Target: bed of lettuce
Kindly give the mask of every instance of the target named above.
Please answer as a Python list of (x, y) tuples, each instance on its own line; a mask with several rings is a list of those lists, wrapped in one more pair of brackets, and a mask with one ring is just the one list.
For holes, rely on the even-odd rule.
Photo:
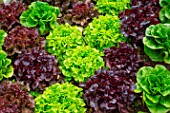
[(166, 113), (170, 112), (170, 21), (170, 0), (6, 0), (0, 0), (0, 113)]

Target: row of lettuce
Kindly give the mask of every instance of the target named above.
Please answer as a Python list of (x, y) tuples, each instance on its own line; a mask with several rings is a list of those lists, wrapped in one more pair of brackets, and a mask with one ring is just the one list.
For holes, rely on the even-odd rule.
[[(84, 28), (75, 26), (70, 26), (68, 23), (72, 25), (77, 24), (84, 27), (87, 21), (91, 19), (97, 15), (92, 3), (80, 2), (75, 3), (72, 10), (66, 11), (65, 6), (56, 7), (41, 1), (33, 2), (27, 7), (21, 2), (13, 2), (8, 5), (1, 4), (0, 11), (1, 26), (0, 35), (0, 80), (2, 80), (0, 87), (0, 97), (2, 101), (0, 104), (1, 112), (9, 111), (10, 112), (34, 112), (39, 113), (43, 112), (56, 113), (85, 113), (88, 107), (93, 108), (92, 112), (98, 112), (111, 113), (115, 112), (126, 113), (134, 112), (133, 109), (135, 100), (140, 97), (137, 93), (143, 92), (142, 97), (147, 106), (152, 113), (165, 113), (170, 110), (170, 103), (169, 99), (170, 93), (170, 73), (163, 65), (158, 65), (154, 68), (151, 67), (139, 57), (136, 47), (143, 38), (144, 49), (145, 53), (154, 61), (160, 62), (164, 61), (169, 64), (169, 34), (168, 32), (169, 26), (168, 22), (169, 16), (168, 8), (170, 4), (168, 0), (131, 1), (121, 0), (113, 1), (99, 0), (94, 2), (100, 14), (98, 18), (96, 18)], [(55, 21), (59, 18), (66, 20), (67, 24), (60, 24)], [(14, 81), (4, 80), (11, 77), (15, 79)], [(63, 14), (67, 12), (66, 16), (60, 17), (61, 13)], [(35, 99), (28, 93), (29, 91), (35, 98)], [(83, 7), (88, 9), (83, 12)], [(66, 19), (70, 18), (72, 22), (70, 22)], [(71, 84), (79, 84), (79, 87)], [(67, 13), (71, 11), (71, 16)], [(118, 11), (123, 11), (119, 15)], [(25, 1), (29, 4), (30, 0)], [(132, 43), (132, 46), (127, 43)], [(72, 2), (67, 0), (70, 4)]]

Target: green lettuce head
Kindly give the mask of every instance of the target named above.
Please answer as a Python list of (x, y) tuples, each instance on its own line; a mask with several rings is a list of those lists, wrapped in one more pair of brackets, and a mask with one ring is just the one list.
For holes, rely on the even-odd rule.
[(134, 91), (137, 93), (143, 93), (143, 101), (145, 102), (151, 113), (165, 113), (170, 110), (170, 73), (164, 66), (160, 65), (156, 65), (156, 67), (155, 68), (149, 67), (151, 66), (145, 67), (140, 68), (137, 74), (137, 80), (136, 87), (137, 87)]
[(99, 18), (94, 18), (94, 20), (86, 27), (84, 31), (85, 37), (84, 39), (87, 44), (92, 47), (96, 48), (101, 51), (102, 51), (107, 48), (114, 46), (118, 47), (119, 46), (119, 42), (125, 42), (126, 40), (126, 39), (120, 31), (120, 21), (118, 17), (119, 16), (104, 15), (106, 16), (99, 16)]
[(83, 99), (82, 98), (82, 91), (83, 89), (73, 85), (69, 83), (58, 84), (58, 83), (46, 88), (43, 94), (38, 96), (39, 97), (35, 98), (36, 107), (35, 108), (35, 113), (85, 113), (86, 109), (85, 107), (85, 103)]
[(103, 66), (104, 66), (104, 62), (102, 56), (104, 56), (105, 55), (101, 52), (100, 52), (94, 48), (92, 48), (89, 46), (78, 46), (77, 48), (66, 51), (66, 55), (64, 56), (64, 60), (61, 64), (60, 68), (64, 76), (66, 76), (66, 80), (68, 81), (72, 80), (72, 78), (77, 82), (85, 82), (90, 76), (94, 75), (95, 71), (96, 71)]
[(63, 25), (58, 25), (52, 30), (50, 32), (49, 36), (46, 37), (46, 47), (45, 47), (48, 52), (52, 54), (57, 56), (57, 58), (59, 61), (63, 60), (63, 56), (65, 55), (66, 51), (67, 50), (75, 48), (78, 46), (84, 46), (85, 44), (85, 43), (82, 37), (82, 33), (80, 29), (78, 28), (80, 27), (73, 26), (75, 27), (68, 25), (70, 24), (67, 24)]
[(38, 27), (41, 35), (52, 29), (57, 23), (56, 22), (58, 16), (60, 12), (60, 9), (57, 7), (50, 6), (48, 3), (44, 2), (36, 1), (37, 2), (32, 2), (32, 4), (28, 7), (30, 8), (21, 14), (20, 19), (21, 24), (25, 26), (26, 27)]
[(118, 15), (119, 13), (120, 12), (126, 9), (129, 9), (130, 7), (130, 0), (97, 0), (96, 7), (98, 9), (99, 13), (104, 14), (114, 15)]
[(151, 26), (147, 28), (145, 33), (146, 37), (143, 38), (144, 49), (145, 53), (149, 56), (152, 61), (161, 62), (163, 61), (169, 64), (170, 64), (170, 24), (159, 24), (155, 25), (151, 25)]

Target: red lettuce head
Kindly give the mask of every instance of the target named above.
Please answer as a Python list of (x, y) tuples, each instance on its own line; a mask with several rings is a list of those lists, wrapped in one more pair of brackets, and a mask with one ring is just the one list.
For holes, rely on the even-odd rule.
[(71, 24), (71, 25), (76, 24), (83, 26), (84, 26), (91, 20), (95, 17), (98, 16), (97, 10), (94, 10), (94, 4), (89, 2), (88, 3), (79, 1), (79, 2), (73, 4), (72, 9), (70, 9), (66, 12), (69, 13), (65, 15), (64, 18), (65, 22), (67, 22)]
[(58, 68), (59, 64), (55, 57), (49, 54), (44, 50), (39, 48), (34, 48), (30, 50), (23, 50), (22, 54), (19, 54), (13, 64), (14, 70), (14, 74), (15, 78), (19, 81), (22, 81), (30, 86), (31, 90), (36, 91), (37, 89), (41, 94), (45, 87), (47, 87), (57, 82), (59, 82), (60, 78), (60, 69)]
[(62, 13), (66, 11), (72, 3), (74, 0), (55, 0), (55, 4), (54, 2), (55, 6), (57, 6), (61, 9), (60, 10)]
[[(122, 33), (125, 37), (131, 38), (132, 42), (135, 43), (142, 39), (145, 35), (145, 29), (151, 25), (152, 25), (160, 23), (159, 16), (159, 12), (161, 8), (158, 1), (154, 1), (154, 3), (146, 2), (146, 5), (137, 5), (138, 4), (143, 4), (141, 3), (137, 3), (140, 1), (133, 3), (133, 0), (131, 4), (133, 4), (138, 6), (134, 6), (130, 9), (128, 9), (124, 11), (119, 14), (119, 17), (121, 21), (121, 27), (120, 29)], [(153, 0), (149, 0), (151, 1)]]
[(77, 2), (79, 0), (19, 0), (17, 1), (21, 1), (28, 5), (29, 5), (33, 2), (38, 1), (46, 2), (51, 5), (54, 6), (56, 6), (60, 8), (60, 10), (62, 13), (66, 11), (73, 2)]
[(34, 111), (35, 105), (33, 97), (28, 93), (28, 88), (23, 85), (22, 83), (18, 82), (13, 83), (10, 81), (6, 81), (8, 80), (1, 82), (0, 85), (0, 113), (33, 113)]
[(134, 110), (131, 108), (130, 108), (136, 97), (133, 91), (135, 87), (135, 86), (131, 79), (125, 75), (125, 74), (120, 71), (108, 70), (98, 70), (95, 75), (88, 79), (84, 86), (83, 85), (85, 92), (83, 96), (88, 107), (92, 107), (95, 112), (96, 113), (118, 113), (116, 112), (123, 113), (130, 113)]
[(21, 53), (22, 48), (23, 49), (27, 49), (32, 48), (37, 46), (44, 47), (45, 45), (45, 38), (41, 37), (40, 36), (38, 30), (39, 29), (35, 29), (27, 28), (22, 26), (18, 26), (16, 27), (10, 31), (9, 32), (7, 36), (4, 41), (3, 47), (5, 51), (6, 51), (9, 56), (10, 56), (16, 53)]
[(140, 6), (144, 7), (146, 5), (151, 5), (149, 6), (154, 5), (158, 5), (159, 4), (159, 0), (131, 0), (130, 4), (132, 8), (133, 7), (137, 7)]
[(104, 54), (105, 54), (103, 58), (105, 62), (107, 67), (110, 69), (120, 71), (126, 75), (126, 76), (130, 76), (135, 82), (136, 80), (136, 74), (139, 68), (140, 68), (145, 65), (147, 65), (147, 63), (142, 60), (137, 53), (137, 50), (135, 49), (131, 46), (126, 43), (120, 43), (119, 46), (120, 44), (119, 48), (113, 47), (109, 48), (104, 50)]
[(15, 1), (7, 5), (3, 4), (1, 4), (0, 11), (0, 29), (2, 29), (7, 32), (17, 24), (21, 23), (19, 22), (19, 18), (22, 12), (26, 10), (26, 6), (21, 2)]

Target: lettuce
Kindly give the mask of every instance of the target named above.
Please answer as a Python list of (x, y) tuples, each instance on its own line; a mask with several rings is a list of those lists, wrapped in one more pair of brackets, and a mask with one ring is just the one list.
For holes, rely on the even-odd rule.
[(50, 31), (50, 33), (46, 38), (46, 45), (45, 49), (50, 53), (57, 56), (58, 60), (61, 61), (62, 61), (64, 56), (66, 52), (66, 50), (72, 49), (77, 47), (78, 46), (84, 46), (85, 44), (85, 43), (82, 37), (82, 33), (80, 29), (77, 27), (70, 26), (69, 24), (64, 24), (66, 25), (61, 25), (55, 26), (55, 28), (54, 29)]
[(169, 8), (170, 10), (170, 5), (167, 5), (163, 7), (159, 13), (159, 17), (162, 23), (170, 23), (170, 13)]
[(0, 108), (0, 113), (33, 113), (35, 107), (35, 103), (33, 98), (28, 92), (29, 88), (22, 83), (20, 82), (13, 82), (11, 81), (5, 80), (0, 83), (0, 101), (1, 99)]
[(94, 19), (84, 30), (84, 35), (85, 35), (84, 39), (87, 44), (88, 45), (92, 47), (96, 48), (101, 51), (102, 51), (107, 48), (114, 46), (118, 47), (119, 46), (118, 42), (122, 42), (126, 41), (126, 39), (120, 31), (120, 21), (118, 17), (119, 16), (104, 15), (106, 16), (101, 15), (103, 16), (99, 16), (99, 18), (94, 18)]
[(19, 18), (23, 11), (25, 11), (27, 8), (24, 3), (23, 3), (19, 1), (15, 1), (11, 2), (11, 3), (7, 5), (0, 3), (0, 21), (1, 19), (0, 24), (0, 29), (2, 29), (6, 32), (8, 32), (17, 25), (19, 24), (20, 26), (20, 23)]
[(45, 41), (46, 42), (44, 37), (41, 37), (38, 31), (38, 29), (26, 28), (28, 27), (21, 26), (17, 26), (11, 30), (10, 31), (6, 37), (5, 38), (4, 42), (3, 47), (5, 51), (8, 55), (9, 56), (14, 55), (16, 53), (21, 53), (22, 49), (30, 49), (37, 46), (42, 47), (46, 46), (45, 45)]
[(126, 9), (130, 8), (130, 0), (97, 0), (96, 7), (98, 9), (99, 13), (104, 14), (114, 15), (118, 15), (120, 11), (122, 11)]
[[(96, 71), (95, 75), (90, 77), (86, 82), (85, 84), (81, 84), (83, 87), (85, 91), (85, 92), (83, 95), (83, 97), (85, 101), (87, 104), (87, 106), (93, 108), (94, 113), (134, 113), (132, 106), (137, 96), (136, 95), (133, 91), (134, 89), (134, 84), (129, 76), (128, 78), (126, 74), (121, 70), (99, 70), (97, 71)], [(132, 109), (131, 111), (128, 110)]]
[(151, 66), (145, 67), (140, 68), (137, 74), (137, 81), (136, 85), (137, 87), (135, 90), (136, 93), (143, 93), (143, 100), (146, 104), (151, 113), (165, 113), (170, 110), (170, 77), (170, 73), (164, 66), (160, 65), (156, 65), (155, 68), (149, 67)]
[(77, 82), (85, 82), (90, 76), (94, 75), (95, 70), (96, 71), (103, 66), (104, 66), (104, 62), (102, 58), (103, 54), (104, 53), (100, 52), (94, 48), (92, 48), (89, 46), (78, 46), (77, 48), (66, 51), (66, 55), (64, 56), (64, 60), (61, 64), (60, 68), (64, 76), (66, 76), (66, 80), (70, 81), (72, 78)]
[(36, 1), (37, 2), (32, 2), (30, 6), (29, 4), (29, 9), (25, 11), (21, 14), (20, 19), (21, 24), (25, 26), (26, 27), (38, 27), (41, 35), (44, 34), (53, 28), (56, 23), (57, 25), (56, 21), (58, 16), (60, 12), (59, 8), (57, 7), (50, 6), (49, 4), (44, 2)]
[(41, 93), (44, 91), (45, 87), (47, 87), (57, 82), (62, 79), (60, 75), (61, 75), (60, 69), (58, 68), (59, 64), (55, 57), (49, 54), (44, 50), (41, 48), (33, 48), (29, 50), (23, 50), (22, 53), (17, 56), (13, 62), (13, 66), (15, 71), (14, 74), (15, 77), (17, 81), (22, 81), (29, 86), (32, 91), (38, 91), (36, 92)]
[(79, 1), (79, 2), (73, 4), (71, 9), (67, 10), (67, 14), (64, 15), (64, 21), (70, 23), (72, 25), (77, 24), (75, 25), (80, 25), (84, 27), (87, 26), (88, 23), (91, 22), (91, 21), (93, 18), (98, 16), (98, 14), (97, 9), (94, 9), (94, 4), (89, 2), (89, 3)]
[(169, 64), (170, 64), (170, 51), (169, 53), (170, 47), (170, 39), (169, 41), (170, 35), (170, 24), (159, 24), (155, 25), (151, 25), (151, 26), (147, 28), (145, 33), (146, 37), (143, 38), (144, 49), (145, 53), (149, 56), (152, 61), (162, 62), (163, 61)]
[(82, 88), (80, 88), (69, 83), (57, 84), (59, 83), (57, 83), (45, 89), (45, 90), (42, 95), (40, 95), (36, 98), (35, 99), (36, 106), (35, 109), (35, 113), (85, 113), (86, 109), (85, 107), (84, 109), (85, 104), (82, 98)]

